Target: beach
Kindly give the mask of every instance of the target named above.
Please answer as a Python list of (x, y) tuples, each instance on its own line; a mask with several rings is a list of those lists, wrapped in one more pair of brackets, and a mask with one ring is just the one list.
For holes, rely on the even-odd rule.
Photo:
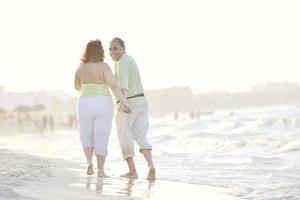
[(151, 119), (151, 127), (149, 131), (149, 139), (154, 146), (153, 155), (157, 170), (157, 179), (154, 183), (146, 181), (147, 167), (137, 148), (135, 157), (139, 178), (133, 181), (119, 176), (127, 171), (127, 166), (121, 156), (115, 130), (112, 130), (109, 145), (109, 152), (105, 166), (106, 173), (111, 177), (101, 178), (86, 175), (86, 165), (77, 130), (57, 131), (41, 135), (37, 133), (0, 134), (0, 156), (1, 160), (0, 183), (0, 199), (100, 199), (133, 199), (220, 199), (279, 199), (296, 200), (300, 198), (300, 174), (299, 157), (300, 143), (299, 139), (300, 121), (300, 109), (294, 105), (286, 105), (230, 110), (222, 110), (197, 116), (191, 116), (186, 113), (179, 113), (177, 120), (171, 115), (159, 118)]
[[(218, 199), (235, 199), (226, 194), (226, 189), (220, 187), (192, 184), (176, 181), (170, 181), (158, 178), (155, 182), (150, 182), (146, 180), (146, 176), (147, 172), (146, 167), (141, 169), (141, 159), (137, 159), (140, 178), (131, 180), (119, 177), (126, 169), (124, 161), (120, 158), (109, 158), (106, 165), (106, 173), (111, 177), (105, 178), (100, 178), (95, 175), (89, 176), (85, 174), (86, 170), (83, 154), (76, 134), (72, 131), (56, 133), (42, 137), (40, 135), (27, 133), (22, 135), (14, 134), (10, 136), (1, 137), (0, 159), (3, 161), (1, 166), (0, 181), (0, 199), (7, 200), (21, 199), (26, 200), (75, 199), (102, 199), (106, 200), (131, 199), (180, 199), (185, 198), (194, 199), (198, 199), (198, 197)], [(115, 148), (113, 154), (117, 153), (119, 149)], [(72, 155), (75, 151), (77, 155)], [(67, 140), (73, 136), (74, 138)]]
[[(1, 172), (0, 177), (1, 181), (0, 190), (0, 199), (7, 200), (21, 199), (22, 200), (33, 200), (38, 199), (42, 200), (63, 199), (72, 199), (76, 200), (93, 199), (113, 200), (138, 199), (166, 199), (164, 198), (181, 199), (185, 197), (191, 199), (195, 199), (195, 195), (199, 195), (205, 198), (224, 199), (234, 199), (224, 194), (223, 190), (219, 188), (168, 181), (162, 181), (150, 182), (143, 179), (131, 180), (126, 178), (122, 178), (116, 175), (106, 178), (101, 178), (94, 176), (88, 176), (84, 174), (85, 166), (75, 162), (62, 160), (63, 159), (43, 158), (37, 156), (27, 155), (20, 152), (4, 149), (0, 149), (0, 158), (5, 164), (1, 166)], [(114, 173), (114, 169), (108, 169), (109, 175)]]

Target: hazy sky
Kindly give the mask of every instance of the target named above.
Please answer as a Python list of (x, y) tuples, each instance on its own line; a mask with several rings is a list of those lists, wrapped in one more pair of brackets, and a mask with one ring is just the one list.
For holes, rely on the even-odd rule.
[(132, 55), (139, 65), (145, 89), (163, 88), (174, 86), (191, 86), (195, 93), (201, 92), (227, 90), (234, 91), (246, 90), (250, 85), (272, 81), (293, 81), (300, 82), (300, 7), (300, 1), (253, 0), (249, 1), (239, 0), (218, 1), (164, 0), (109, 0), (105, 1), (97, 0), (93, 1), (89, 0), (48, 0), (10, 0), (0, 2), (0, 23), (1, 27), (0, 48), (1, 61), (0, 70), (0, 84), (7, 90), (34, 90), (42, 88), (51, 89), (62, 89), (75, 94), (73, 87), (74, 72), (78, 65), (86, 44), (91, 39), (99, 39), (103, 42), (106, 52), (106, 62), (113, 66), (107, 49), (112, 38), (118, 36), (124, 39), (128, 54)]

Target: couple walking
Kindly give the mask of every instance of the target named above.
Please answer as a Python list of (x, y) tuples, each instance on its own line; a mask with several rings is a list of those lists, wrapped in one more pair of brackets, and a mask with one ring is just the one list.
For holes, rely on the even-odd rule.
[(78, 116), (80, 139), (87, 161), (87, 174), (90, 175), (94, 174), (92, 156), (93, 158), (94, 151), (97, 159), (98, 173), (98, 177), (105, 177), (104, 167), (105, 159), (108, 153), (108, 142), (112, 124), (114, 106), (109, 87), (116, 100), (116, 129), (123, 158), (126, 160), (129, 170), (123, 177), (134, 178), (138, 177), (134, 162), (134, 140), (139, 146), (140, 150), (148, 164), (148, 173), (147, 180), (155, 180), (155, 170), (151, 153), (152, 147), (147, 140), (146, 136), (149, 126), (149, 122), (147, 108), (147, 104), (142, 85), (138, 68), (133, 58), (126, 54), (124, 41), (119, 38), (115, 38), (111, 41), (109, 51), (110, 55), (115, 62), (114, 73), (110, 69), (109, 65), (104, 62), (104, 50), (100, 40), (93, 40), (88, 43), (81, 59), (82, 62), (76, 70), (74, 83), (75, 89), (82, 92), (78, 102)]

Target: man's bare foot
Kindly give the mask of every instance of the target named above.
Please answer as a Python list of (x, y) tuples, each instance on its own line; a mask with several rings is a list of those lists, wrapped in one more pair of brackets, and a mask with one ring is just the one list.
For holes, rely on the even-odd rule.
[(137, 173), (132, 173), (128, 172), (128, 173), (121, 175), (121, 177), (132, 179), (137, 179), (138, 177)]
[(93, 165), (89, 165), (87, 169), (87, 175), (93, 175), (94, 174)]
[(149, 167), (148, 176), (147, 175), (147, 180), (152, 181), (154, 181), (156, 177), (154, 176), (156, 176), (156, 172), (154, 167)]
[(98, 177), (103, 177), (101, 178), (110, 177), (104, 173), (105, 172), (99, 171), (98, 172)]

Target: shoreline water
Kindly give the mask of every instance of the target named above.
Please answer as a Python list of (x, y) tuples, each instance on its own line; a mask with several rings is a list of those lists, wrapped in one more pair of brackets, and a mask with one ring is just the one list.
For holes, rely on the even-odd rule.
[[(300, 122), (300, 109), (293, 106), (274, 107), (243, 109), (231, 111), (220, 111), (194, 119), (185, 119), (171, 120), (172, 116), (151, 121), (151, 127), (149, 131), (149, 139), (154, 146), (153, 155), (157, 169), (158, 180), (155, 185), (150, 187), (150, 194), (159, 189), (158, 185), (163, 188), (165, 182), (172, 182), (167, 185), (178, 184), (185, 188), (194, 184), (200, 187), (205, 186), (224, 189), (224, 193), (240, 199), (278, 199), (295, 200), (300, 198), (300, 184), (299, 158), (300, 142), (299, 138)], [(59, 159), (69, 162), (74, 162), (79, 165), (77, 173), (84, 175), (85, 170), (84, 155), (76, 131), (64, 131), (45, 134), (44, 137), (32, 133), (7, 136), (1, 133), (0, 147), (20, 151), (27, 154), (39, 156), (48, 159)], [(112, 178), (100, 182), (96, 179), (92, 178), (89, 185), (87, 180), (82, 182), (78, 181), (72, 185), (76, 187), (84, 187), (91, 186), (91, 190), (106, 194), (116, 193), (117, 194), (128, 195), (127, 188), (132, 191), (145, 191), (148, 187), (145, 179), (147, 172), (147, 167), (143, 158), (137, 150), (135, 159), (139, 177), (138, 181), (131, 183), (126, 183), (118, 177), (127, 171), (126, 164), (122, 158), (114, 129), (110, 136), (109, 151), (105, 166)]]
[[(84, 174), (85, 170), (85, 166), (79, 163), (58, 159), (34, 156), (14, 151), (4, 149), (0, 149), (1, 159), (5, 159), (5, 168), (1, 167), (0, 179), (3, 180), (0, 185), (0, 199), (11, 200), (19, 199), (24, 200), (50, 200), (54, 199), (95, 200), (100, 198), (104, 200), (127, 200), (144, 199), (155, 200), (168, 198), (175, 199), (187, 198), (192, 199), (196, 196), (202, 196), (205, 198), (210, 198), (223, 200), (226, 199), (230, 200), (234, 198), (225, 194), (225, 189), (221, 188), (188, 184), (177, 182), (157, 180), (156, 182), (150, 182), (143, 179), (132, 180), (120, 177), (116, 174), (108, 178), (101, 178), (94, 176), (88, 176)], [(107, 169), (110, 174), (116, 173), (114, 169)]]

